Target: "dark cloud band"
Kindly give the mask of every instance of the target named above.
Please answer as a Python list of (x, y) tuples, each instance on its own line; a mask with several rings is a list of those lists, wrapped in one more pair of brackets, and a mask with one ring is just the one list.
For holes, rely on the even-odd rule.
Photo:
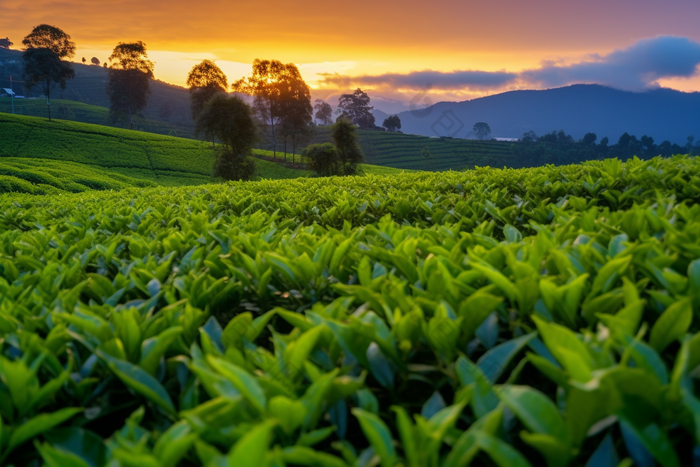
[(697, 74), (700, 63), (700, 44), (684, 37), (658, 36), (653, 38), (644, 39), (625, 49), (617, 50), (605, 56), (593, 56), (587, 60), (569, 65), (560, 65), (545, 63), (539, 68), (516, 73), (504, 71), (491, 72), (471, 70), (463, 71), (441, 72), (429, 70), (411, 72), (406, 74), (390, 73), (379, 75), (348, 76), (335, 74), (324, 75), (323, 85), (342, 88), (358, 86), (412, 90), (431, 88), (443, 91), (495, 91), (516, 83), (520, 87), (558, 87), (576, 83), (599, 84), (625, 90), (642, 90), (656, 87), (658, 80), (665, 78), (691, 77)]

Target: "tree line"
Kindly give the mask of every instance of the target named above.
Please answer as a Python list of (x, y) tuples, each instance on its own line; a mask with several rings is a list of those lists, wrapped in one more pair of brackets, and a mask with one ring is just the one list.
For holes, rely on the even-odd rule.
[(700, 142), (694, 144), (695, 140), (693, 136), (688, 136), (685, 147), (666, 140), (657, 145), (653, 137), (646, 135), (639, 138), (626, 132), (618, 139), (617, 143), (611, 144), (608, 137), (604, 137), (598, 141), (598, 136), (591, 132), (585, 134), (583, 138), (577, 140), (563, 130), (559, 130), (539, 136), (531, 131), (524, 133), (520, 142), (511, 145), (511, 151), (516, 158), (532, 165), (557, 164), (566, 164), (577, 163), (588, 160), (615, 158), (625, 159), (635, 156), (642, 158), (653, 157), (660, 155), (666, 157), (681, 153), (695, 155), (700, 155)]

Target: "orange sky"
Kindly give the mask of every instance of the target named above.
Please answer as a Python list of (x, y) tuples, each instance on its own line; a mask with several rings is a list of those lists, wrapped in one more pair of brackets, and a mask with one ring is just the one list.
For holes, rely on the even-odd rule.
[[(383, 2), (360, 0), (335, 4), (327, 1), (287, 2), (276, 0), (266, 2), (210, 0), (202, 3), (177, 0), (110, 0), (90, 1), (68, 0), (0, 0), (0, 37), (9, 36), (17, 46), (34, 25), (44, 22), (58, 26), (71, 34), (78, 46), (78, 61), (81, 57), (105, 59), (117, 41), (145, 41), (156, 64), (156, 78), (182, 85), (191, 66), (205, 58), (215, 59), (232, 81), (247, 73), (254, 58), (271, 58), (297, 63), (308, 82), (317, 88), (321, 73), (337, 73), (343, 75), (374, 75), (425, 70), (472, 70), (517, 72), (539, 67), (543, 59), (571, 63), (585, 59), (590, 54), (602, 55), (632, 46), (641, 39), (662, 35), (681, 36), (700, 43), (700, 2), (696, 0), (592, 0), (585, 2), (546, 0), (524, 2), (520, 0), (480, 1), (434, 0), (430, 2), (412, 0)], [(660, 84), (688, 91), (700, 91), (700, 79), (697, 74), (692, 78), (659, 79)], [(492, 92), (451, 90), (444, 95), (457, 98)]]

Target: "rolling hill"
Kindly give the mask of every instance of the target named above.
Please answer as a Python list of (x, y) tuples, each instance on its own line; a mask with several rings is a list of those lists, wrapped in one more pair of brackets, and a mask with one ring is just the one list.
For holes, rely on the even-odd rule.
[[(129, 186), (179, 186), (213, 183), (212, 170), (214, 155), (210, 144), (190, 139), (159, 135), (92, 124), (58, 120), (49, 123), (46, 119), (0, 113), (0, 192), (17, 191), (42, 194), (60, 190), (76, 192), (86, 189), (117, 189)], [(300, 166), (273, 159), (270, 152), (256, 148), (254, 152), (256, 167), (256, 179), (287, 179), (312, 176)], [(399, 173), (403, 170), (362, 164), (363, 172), (371, 174)], [(26, 183), (32, 184), (34, 188), (28, 189)]]

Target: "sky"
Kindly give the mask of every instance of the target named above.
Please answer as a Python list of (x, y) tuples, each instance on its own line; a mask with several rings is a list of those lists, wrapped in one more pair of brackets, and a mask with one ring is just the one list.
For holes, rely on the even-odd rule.
[(543, 89), (577, 83), (598, 83), (635, 92), (660, 86), (686, 91), (700, 91), (700, 0), (590, 0), (583, 2), (568, 0), (489, 0), (376, 1), (358, 0), (353, 2), (297, 1), (210, 0), (202, 3), (178, 0), (0, 0), (0, 37), (9, 36), (19, 49), (22, 39), (36, 24), (47, 23), (63, 28), (79, 46), (75, 60), (106, 59), (117, 42), (141, 40), (147, 44), (150, 58), (156, 63), (156, 79), (183, 86), (190, 67), (204, 59), (215, 60), (232, 82), (249, 73), (254, 58), (273, 59), (295, 63), (317, 96), (330, 99), (344, 91), (358, 87), (371, 91), (386, 106), (424, 105), (441, 100), (463, 100), (515, 89)]

